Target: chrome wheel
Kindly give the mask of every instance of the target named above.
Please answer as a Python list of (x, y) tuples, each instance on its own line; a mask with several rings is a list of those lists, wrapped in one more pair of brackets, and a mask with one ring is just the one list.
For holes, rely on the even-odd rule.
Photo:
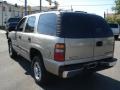
[(41, 69), (39, 64), (40, 63), (36, 61), (34, 64), (34, 75), (36, 80), (39, 81), (41, 80)]

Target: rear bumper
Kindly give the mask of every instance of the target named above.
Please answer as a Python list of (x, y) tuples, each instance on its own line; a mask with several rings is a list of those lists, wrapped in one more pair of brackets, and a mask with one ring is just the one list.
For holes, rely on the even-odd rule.
[(105, 69), (112, 67), (116, 64), (117, 60), (118, 59), (113, 58), (109, 58), (107, 59), (101, 60), (84, 63), (76, 64), (69, 65), (63, 66), (62, 65), (59, 69), (59, 76), (65, 78), (72, 77), (80, 73), (81, 71), (86, 70), (93, 70), (97, 71)]

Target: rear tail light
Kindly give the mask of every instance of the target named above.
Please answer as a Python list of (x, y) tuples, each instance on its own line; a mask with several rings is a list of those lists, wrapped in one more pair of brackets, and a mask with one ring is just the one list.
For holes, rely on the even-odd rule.
[(54, 60), (57, 61), (64, 61), (65, 59), (65, 44), (61, 43), (57, 43), (55, 46), (54, 55)]

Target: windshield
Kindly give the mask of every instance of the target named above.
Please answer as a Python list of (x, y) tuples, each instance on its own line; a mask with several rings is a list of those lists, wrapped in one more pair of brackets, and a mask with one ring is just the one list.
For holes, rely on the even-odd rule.
[(19, 22), (20, 20), (20, 18), (11, 18), (7, 21), (10, 22)]

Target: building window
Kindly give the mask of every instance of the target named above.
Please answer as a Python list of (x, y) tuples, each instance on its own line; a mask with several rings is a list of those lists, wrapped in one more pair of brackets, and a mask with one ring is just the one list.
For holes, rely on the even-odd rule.
[(11, 12), (11, 7), (9, 7), (9, 12)]
[(2, 11), (5, 11), (6, 8), (3, 6)]

